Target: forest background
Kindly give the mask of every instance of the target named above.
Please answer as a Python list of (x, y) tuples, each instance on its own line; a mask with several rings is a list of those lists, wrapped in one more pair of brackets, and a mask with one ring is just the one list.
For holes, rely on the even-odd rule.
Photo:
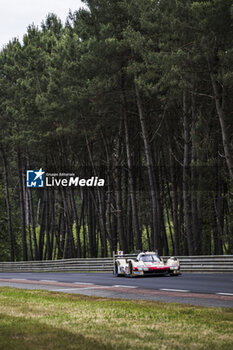
[[(142, 249), (157, 250), (162, 255), (233, 254), (233, 50), (233, 0), (192, 1), (185, 0), (84, 0), (86, 7), (68, 15), (64, 26), (54, 13), (47, 16), (40, 28), (30, 25), (22, 41), (14, 39), (5, 46), (0, 53), (0, 235), (0, 261), (56, 259), (78, 257), (105, 257), (120, 249), (127, 253)], [(105, 179), (105, 187), (48, 187), (33, 189), (26, 187), (26, 170), (42, 168), (45, 172), (71, 172), (82, 178), (97, 176)]]

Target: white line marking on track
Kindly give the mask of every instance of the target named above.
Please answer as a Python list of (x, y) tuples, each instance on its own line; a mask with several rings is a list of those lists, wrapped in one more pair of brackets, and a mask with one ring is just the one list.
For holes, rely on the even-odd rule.
[(233, 296), (233, 293), (227, 293), (221, 292), (223, 293), (215, 293), (218, 295), (224, 295), (229, 296)]
[(131, 289), (135, 288), (139, 288), (137, 286), (133, 286), (123, 285), (113, 285), (113, 287), (120, 288), (133, 288)]
[(10, 278), (13, 280), (22, 281), (27, 281), (27, 279), (14, 278)]
[(98, 289), (102, 289), (107, 288), (107, 289), (110, 287), (106, 286), (95, 286), (93, 287), (76, 288), (70, 288), (54, 289), (50, 291), (76, 291), (76, 290), (80, 291), (85, 290)]
[(54, 289), (51, 291), (74, 291), (79, 290), (80, 291), (84, 289), (92, 289), (90, 288), (61, 288), (63, 289), (58, 288), (60, 289)]
[(95, 283), (81, 282), (73, 282), (73, 284), (82, 285), (92, 285)]
[(187, 293), (185, 292), (190, 292), (190, 290), (186, 290), (174, 289), (159, 289), (162, 291), (167, 291), (178, 292), (182, 292)]
[(57, 282), (59, 281), (51, 280), (39, 280), (39, 282)]

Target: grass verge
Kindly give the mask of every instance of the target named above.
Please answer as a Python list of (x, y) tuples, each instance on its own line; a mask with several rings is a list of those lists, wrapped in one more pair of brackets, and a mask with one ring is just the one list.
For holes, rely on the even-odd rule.
[(0, 290), (0, 350), (25, 350), (30, 349), (37, 350), (94, 350), (140, 350), (164, 349), (174, 350), (178, 349), (229, 350), (233, 349), (233, 309), (217, 308), (206, 308), (176, 304), (145, 301), (118, 300), (42, 291), (14, 289), (3, 286)]

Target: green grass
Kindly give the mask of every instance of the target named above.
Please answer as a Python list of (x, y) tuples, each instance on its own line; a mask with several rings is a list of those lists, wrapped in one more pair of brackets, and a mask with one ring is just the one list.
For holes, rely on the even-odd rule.
[(175, 304), (146, 301), (135, 301), (117, 300), (51, 292), (14, 289), (6, 287), (0, 289), (0, 350), (25, 350), (29, 349), (58, 350), (68, 350), (72, 349), (89, 350), (118, 350), (154, 350), (198, 349), (209, 350), (233, 350), (233, 309), (217, 308), (206, 308)]

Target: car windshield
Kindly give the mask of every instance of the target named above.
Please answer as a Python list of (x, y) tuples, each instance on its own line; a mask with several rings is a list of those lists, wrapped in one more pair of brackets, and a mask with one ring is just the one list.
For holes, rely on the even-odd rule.
[(160, 260), (159, 256), (155, 255), (142, 255), (139, 260), (143, 261), (144, 262), (159, 262)]

